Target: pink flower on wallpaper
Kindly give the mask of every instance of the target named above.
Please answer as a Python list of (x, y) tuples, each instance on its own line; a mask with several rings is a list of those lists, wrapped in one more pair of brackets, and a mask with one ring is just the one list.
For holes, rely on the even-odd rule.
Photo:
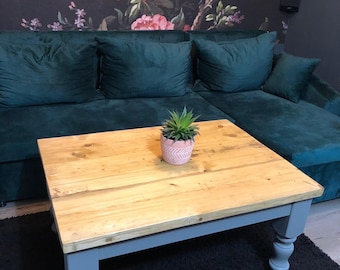
[(58, 22), (53, 22), (52, 24), (48, 24), (47, 27), (53, 31), (63, 31), (63, 26)]
[(151, 16), (143, 15), (131, 24), (131, 29), (134, 30), (174, 30), (174, 24), (166, 19), (167, 18), (159, 14), (157, 14), (152, 17)]
[(244, 16), (240, 14), (242, 13), (239, 11), (235, 12), (234, 14), (227, 17), (227, 21), (229, 22), (236, 23), (240, 24), (242, 21), (243, 19), (244, 21)]
[(187, 24), (185, 24), (182, 30), (185, 31), (190, 31), (191, 30), (191, 26)]
[(86, 15), (86, 11), (85, 13), (84, 9), (76, 9), (78, 10), (74, 13), (79, 17), (85, 17)]
[(76, 19), (75, 20), (74, 24), (76, 25), (78, 29), (82, 29), (85, 25), (86, 21), (80, 17), (79, 17)]
[(76, 8), (76, 4), (72, 1), (71, 3), (70, 1), (69, 9), (72, 10)]
[(22, 26), (29, 29), (29, 30), (34, 31), (39, 31), (39, 30), (42, 26), (42, 25), (39, 20), (40, 19), (36, 18), (32, 19), (29, 23), (26, 19), (22, 18), (22, 21), (21, 26)]

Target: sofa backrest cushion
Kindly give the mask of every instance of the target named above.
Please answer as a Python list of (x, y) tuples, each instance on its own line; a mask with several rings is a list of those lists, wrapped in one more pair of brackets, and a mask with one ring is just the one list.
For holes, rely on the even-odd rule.
[(216, 42), (205, 40), (195, 39), (194, 42), (197, 52), (198, 58), (198, 76), (202, 86), (211, 90), (226, 92), (233, 92), (257, 89), (263, 84), (271, 72), (274, 46), (276, 38), (276, 31), (270, 33), (266, 33), (256, 37), (230, 41)]
[(320, 61), (319, 59), (299, 57), (283, 52), (279, 57), (275, 65), (273, 70), (268, 79), (263, 86), (263, 90), (267, 92), (281, 97), (289, 100), (296, 103), (300, 100), (301, 92), (305, 87), (312, 73)]
[(331, 86), (325, 81), (313, 73), (310, 77), (308, 82), (306, 86), (301, 93), (301, 98), (326, 110), (340, 117), (340, 92)]
[(8, 42), (2, 42), (1, 38), (7, 39), (8, 37), (0, 36), (0, 104), (3, 106), (20, 106), (70, 102), (83, 102), (93, 98), (96, 93), (96, 74), (97, 70), (96, 47), (94, 40), (85, 42), (74, 40), (67, 40), (63, 41), (60, 36), (52, 35), (47, 35), (42, 39), (37, 38), (37, 36), (15, 40)]
[(176, 43), (167, 43), (143, 41), (135, 41), (133, 42), (129, 39), (120, 39), (97, 37), (98, 47), (102, 58), (101, 65), (101, 74), (100, 87), (101, 91), (106, 98), (156, 97), (180, 96), (190, 91), (192, 86), (192, 67), (191, 52), (192, 44), (188, 41)]

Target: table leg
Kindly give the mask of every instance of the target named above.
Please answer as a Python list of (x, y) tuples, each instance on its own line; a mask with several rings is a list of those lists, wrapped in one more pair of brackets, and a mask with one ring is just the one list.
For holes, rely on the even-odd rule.
[(98, 253), (97, 249), (90, 249), (92, 250), (88, 250), (74, 253), (65, 254), (64, 257), (64, 262), (65, 270), (99, 270), (99, 264)]
[(289, 258), (292, 254), (294, 250), (294, 243), (296, 239), (304, 230), (305, 224), (308, 216), (311, 203), (311, 199), (306, 201), (299, 202), (292, 204), (291, 212), (289, 216), (276, 220), (273, 224), (274, 229), (276, 233), (276, 238), (273, 244), (274, 253), (272, 258), (270, 258), (269, 263), (270, 267), (274, 270), (289, 270)]
[(285, 238), (278, 236), (277, 235), (276, 239), (273, 244), (274, 251), (274, 255), (273, 258), (271, 258), (269, 262), (272, 269), (277, 270), (288, 270), (290, 265), (288, 260), (289, 258), (292, 254), (294, 250), (294, 243), (296, 239), (297, 238)]

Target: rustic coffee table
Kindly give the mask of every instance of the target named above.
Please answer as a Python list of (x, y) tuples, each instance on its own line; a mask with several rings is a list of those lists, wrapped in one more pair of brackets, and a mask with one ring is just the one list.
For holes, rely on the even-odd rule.
[(289, 269), (288, 257), (292, 254), (296, 237), (303, 232), (312, 199), (323, 194), (323, 189), (320, 185), (248, 134), (227, 120), (199, 122), (201, 136), (197, 137), (192, 159), (187, 164), (179, 166), (170, 165), (162, 161), (160, 146), (160, 127), (143, 128), (54, 138), (39, 139), (38, 143), (46, 176), (49, 195), (67, 270), (98, 270), (100, 260), (196, 237), (264, 221), (272, 220), (277, 236), (274, 242), (274, 251), (269, 263), (272, 269)]

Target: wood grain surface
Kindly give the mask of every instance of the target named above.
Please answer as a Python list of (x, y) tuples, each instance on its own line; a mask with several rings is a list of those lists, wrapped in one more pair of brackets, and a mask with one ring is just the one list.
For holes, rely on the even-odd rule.
[(64, 253), (74, 252), (185, 226), (273, 207), (320, 196), (324, 190), (321, 186), (278, 155), (260, 143), (251, 136), (227, 120), (199, 122), (201, 136), (196, 137), (194, 152), (190, 162), (180, 166), (170, 165), (162, 160), (160, 146), (160, 127), (143, 128), (45, 139), (39, 139), (38, 143), (47, 180), (48, 189)]

